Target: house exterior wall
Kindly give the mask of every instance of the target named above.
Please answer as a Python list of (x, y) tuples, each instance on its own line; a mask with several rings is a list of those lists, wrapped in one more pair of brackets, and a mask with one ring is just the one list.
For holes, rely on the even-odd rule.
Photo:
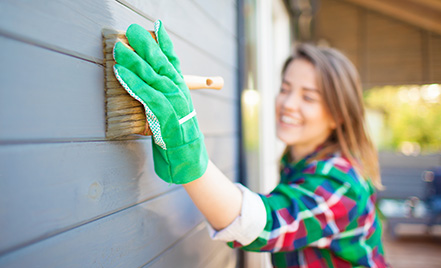
[(394, 199), (403, 200), (415, 196), (423, 200), (427, 197), (427, 190), (424, 179), (424, 172), (432, 169), (437, 166), (441, 165), (441, 154), (432, 154), (413, 156), (408, 156), (386, 151), (379, 153), (379, 159), (381, 167), (381, 171), (382, 183), (385, 188), (383, 191), (378, 191), (378, 198)]
[(169, 32), (181, 61), (183, 74), (208, 75), (220, 75), (226, 80), (222, 91), (201, 91), (191, 92), (209, 154), (213, 162), (233, 180), (237, 180), (238, 167), (237, 147), (239, 143), (237, 120), (239, 106), (237, 80), (237, 3), (233, 0), (221, 1), (183, 0), (142, 1), (138, 0), (52, 1), (7, 0), (0, 2), (0, 75), (1, 79), (0, 100), (0, 267), (236, 267), (237, 254), (223, 243), (210, 241), (203, 218), (181, 186), (169, 185), (158, 178), (154, 172), (150, 137), (140, 137), (129, 140), (106, 140), (105, 132), (104, 74), (101, 29), (107, 27), (124, 30), (133, 22), (152, 30), (155, 19), (161, 19)]

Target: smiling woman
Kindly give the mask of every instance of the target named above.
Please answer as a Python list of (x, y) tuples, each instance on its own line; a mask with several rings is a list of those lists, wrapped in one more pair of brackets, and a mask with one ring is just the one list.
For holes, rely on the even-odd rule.
[[(381, 225), (376, 214), (375, 205), (376, 194), (374, 186), (381, 187), (377, 166), (377, 156), (364, 127), (364, 113), (360, 81), (353, 65), (337, 50), (304, 44), (297, 46), (294, 54), (287, 60), (283, 70), (282, 86), (276, 102), (277, 135), (288, 146), (281, 160), (281, 181), (269, 195), (257, 194), (241, 184), (233, 184), (212, 161), (205, 147), (204, 138), (193, 110), (192, 97), (180, 74), (180, 62), (175, 53), (171, 39), (159, 20), (157, 29), (158, 43), (153, 40), (149, 32), (135, 24), (128, 28), (126, 35), (135, 52), (122, 45), (116, 45), (113, 53), (116, 63), (114, 70), (119, 82), (138, 99), (151, 109), (158, 121), (158, 127), (168, 131), (154, 133), (153, 156), (155, 171), (160, 178), (169, 183), (182, 184), (192, 200), (208, 221), (211, 235), (214, 239), (225, 241), (232, 247), (240, 247), (245, 251), (272, 252), (272, 262), (275, 267), (386, 267), (381, 239)], [(248, 95), (248, 105), (258, 103), (257, 95)], [(178, 121), (187, 114), (192, 115), (190, 120)]]
[(283, 69), (282, 85), (276, 100), (277, 135), (287, 146), (281, 161), (281, 181), (269, 195), (258, 194), (239, 184), (234, 185), (210, 162), (205, 173), (201, 178), (184, 185), (192, 199), (211, 225), (211, 234), (214, 239), (230, 242), (229, 246), (257, 252), (271, 252), (273, 267), (372, 267), (386, 267), (381, 239), (381, 225), (376, 214), (375, 205), (376, 194), (374, 186), (381, 187), (376, 152), (364, 128), (364, 111), (360, 81), (353, 65), (339, 51), (304, 44), (297, 47), (293, 56), (288, 59)]
[(302, 159), (315, 149), (327, 139), (335, 128), (335, 123), (329, 114), (322, 98), (321, 90), (319, 90), (315, 71), (313, 64), (303, 59), (296, 59), (289, 63), (284, 73), (281, 89), (276, 99), (277, 135), (286, 145), (290, 146), (290, 152), (294, 159)]
[[(322, 144), (322, 153), (324, 154), (338, 150), (350, 161), (352, 165), (370, 179), (376, 187), (382, 188), (379, 175), (377, 153), (365, 128), (364, 123), (365, 112), (363, 103), (361, 83), (357, 72), (354, 66), (345, 56), (335, 49), (327, 48), (318, 48), (311, 45), (302, 45), (297, 47), (296, 53), (286, 61), (284, 66), (281, 91), (277, 99), (277, 108), (276, 113), (280, 118), (280, 113), (293, 108), (296, 103), (291, 102), (284, 106), (278, 103), (285, 99), (286, 91), (295, 91), (302, 101), (300, 101), (302, 109), (298, 109), (297, 116), (307, 118), (314, 115), (314, 122), (320, 120), (315, 129), (310, 135), (316, 135), (315, 140), (316, 146)], [(296, 150), (288, 142), (279, 137), (287, 143), (287, 151)], [(296, 91), (296, 87), (301, 89)], [(324, 137), (322, 140), (317, 140)]]

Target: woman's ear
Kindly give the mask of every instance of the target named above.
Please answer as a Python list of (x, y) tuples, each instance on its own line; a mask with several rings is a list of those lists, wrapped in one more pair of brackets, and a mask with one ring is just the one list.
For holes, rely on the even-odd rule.
[(331, 119), (331, 121), (330, 125), (332, 130), (335, 130), (337, 127), (337, 125), (333, 119)]
[(332, 130), (335, 130), (337, 128), (337, 124), (335, 120), (331, 115), (329, 119), (330, 120), (330, 124), (329, 125)]

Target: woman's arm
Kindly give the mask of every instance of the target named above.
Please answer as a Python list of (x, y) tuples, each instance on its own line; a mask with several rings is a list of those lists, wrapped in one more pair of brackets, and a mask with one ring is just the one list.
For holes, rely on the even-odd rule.
[(210, 160), (207, 169), (202, 177), (189, 183), (183, 185), (189, 195), (195, 204), (215, 230), (220, 230), (231, 224), (236, 217), (240, 214), (242, 203), (242, 193), (237, 186), (232, 183)]
[(172, 43), (160, 20), (156, 21), (155, 28), (156, 42), (148, 31), (139, 25), (133, 24), (126, 30), (126, 36), (133, 51), (121, 42), (116, 43), (113, 52), (116, 63), (114, 67), (114, 72), (118, 80), (128, 93), (143, 104), (148, 115), (148, 123), (153, 132), (153, 156), (155, 164), (155, 171), (160, 178), (169, 183), (183, 184), (196, 205), (215, 230), (220, 230), (230, 225), (241, 214), (242, 198), (242, 191), (231, 182), (209, 161), (204, 142), (203, 136), (196, 120), (190, 93), (182, 77), (179, 60), (174, 51)]

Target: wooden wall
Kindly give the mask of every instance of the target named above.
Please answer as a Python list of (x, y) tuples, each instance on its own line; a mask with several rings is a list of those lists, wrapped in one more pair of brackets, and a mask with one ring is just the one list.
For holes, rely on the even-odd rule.
[(181, 187), (162, 182), (154, 173), (150, 138), (110, 141), (105, 139), (104, 80), (101, 29), (107, 27), (124, 30), (133, 22), (152, 30), (155, 19), (162, 19), (173, 40), (185, 74), (220, 75), (225, 78), (225, 88), (221, 91), (199, 91), (192, 94), (202, 130), (205, 134), (207, 148), (213, 161), (234, 181), (238, 172), (237, 148), (239, 133), (237, 126), (238, 101), (237, 86), (237, 48), (236, 23), (237, 3), (233, 0), (224, 1), (180, 0), (144, 1), (139, 0), (45, 1), (6, 0), (0, 2), (0, 207), (0, 267), (236, 267), (236, 253), (223, 243), (210, 241), (202, 216)]
[(428, 31), (411, 24), (368, 9), (344, 0), (321, 0), (314, 29), (315, 33), (315, 38), (341, 50), (354, 62), (360, 73), (365, 88), (384, 85), (420, 84), (441, 83), (441, 35)]
[(423, 178), (423, 172), (431, 170), (434, 167), (441, 165), (441, 156), (440, 154), (408, 156), (392, 152), (379, 152), (379, 159), (382, 182), (385, 187), (384, 191), (378, 191), (378, 198), (402, 199), (406, 199), (412, 196), (415, 196), (423, 200), (427, 195)]

